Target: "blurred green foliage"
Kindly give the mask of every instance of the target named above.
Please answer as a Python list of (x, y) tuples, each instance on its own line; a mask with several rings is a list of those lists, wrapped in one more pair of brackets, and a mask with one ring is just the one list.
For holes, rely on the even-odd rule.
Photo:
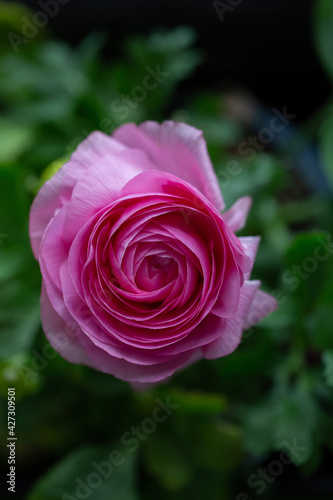
[[(76, 49), (43, 37), (42, 33), (20, 48), (18, 55), (9, 47), (0, 54), (0, 103), (3, 110), (0, 120), (0, 383), (2, 415), (6, 415), (7, 386), (15, 387), (17, 398), (17, 452), (19, 467), (16, 498), (23, 498), (27, 490), (29, 500), (52, 500), (58, 498), (80, 498), (128, 500), (145, 499), (232, 499), (247, 491), (252, 499), (258, 492), (250, 476), (284, 449), (293, 465), (285, 465), (291, 475), (297, 466), (305, 476), (323, 467), (323, 457), (333, 453), (333, 261), (330, 243), (333, 219), (331, 202), (314, 196), (295, 194), (295, 178), (286, 161), (267, 148), (250, 161), (237, 153), (237, 146), (247, 134), (245, 127), (226, 115), (222, 96), (211, 91), (193, 92), (176, 97), (179, 84), (197, 67), (204, 55), (194, 47), (195, 35), (189, 28), (181, 27), (173, 31), (153, 33), (149, 38), (137, 37), (126, 41), (122, 58), (105, 62), (100, 54), (105, 40), (102, 35), (92, 34)], [(28, 209), (39, 186), (57, 170), (80, 142), (95, 128), (108, 133), (125, 121), (162, 120), (168, 117), (186, 122), (203, 129), (228, 207), (240, 196), (251, 194), (255, 202), (244, 235), (259, 234), (263, 237), (253, 275), (280, 300), (278, 311), (247, 332), (238, 350), (227, 358), (201, 362), (174, 376), (168, 384), (142, 393), (134, 393), (126, 383), (85, 367), (69, 364), (50, 348), (41, 330), (39, 316), (40, 273), (31, 253), (28, 236)], [(318, 53), (329, 76), (333, 79), (333, 9), (330, 0), (316, 1), (315, 36)], [(328, 177), (333, 184), (333, 134), (332, 105), (331, 101), (325, 108), (324, 119), (309, 141), (317, 140)], [(0, 3), (0, 32), (19, 31), (21, 16), (30, 14), (18, 4)], [(126, 459), (107, 473), (98, 488), (93, 463), (106, 462), (114, 449)], [(143, 100), (135, 88), (143, 85), (144, 78), (151, 70), (163, 75), (155, 88), (147, 91)], [(152, 418), (158, 402), (169, 399), (176, 408), (160, 423)], [(261, 499), (281, 498), (275, 481), (266, 481)], [(231, 175), (225, 166), (231, 161), (238, 162), (238, 175)], [(1, 420), (1, 435), (6, 436), (7, 421)], [(2, 446), (0, 457), (6, 462), (7, 450)], [(8, 468), (6, 463), (1, 474), (5, 477)], [(284, 498), (304, 498), (285, 494)]]

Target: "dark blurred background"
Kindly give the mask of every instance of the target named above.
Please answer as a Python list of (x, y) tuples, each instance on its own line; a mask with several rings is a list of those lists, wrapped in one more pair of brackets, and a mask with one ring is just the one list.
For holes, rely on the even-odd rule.
[[(207, 51), (205, 61), (183, 86), (183, 91), (188, 88), (207, 87), (216, 89), (238, 87), (245, 88), (269, 106), (280, 107), (285, 105), (296, 114), (300, 121), (309, 116), (325, 102), (330, 90), (329, 82), (315, 54), (311, 24), (313, 15), (314, 0), (254, 0), (233, 1), (235, 6), (224, 12), (223, 5), (228, 5), (228, 1), (220, 3), (206, 0), (156, 1), (152, 0), (128, 1), (123, 2), (111, 0), (71, 0), (65, 5), (59, 5), (59, 12), (54, 18), (50, 18), (48, 26), (57, 39), (68, 41), (75, 46), (91, 31), (103, 31), (108, 34), (109, 40), (105, 48), (106, 55), (118, 55), (122, 42), (129, 35), (150, 34), (153, 28), (171, 28), (182, 25), (192, 26), (198, 35), (197, 46)], [(25, 4), (35, 11), (40, 10), (37, 1), (25, 0)]]

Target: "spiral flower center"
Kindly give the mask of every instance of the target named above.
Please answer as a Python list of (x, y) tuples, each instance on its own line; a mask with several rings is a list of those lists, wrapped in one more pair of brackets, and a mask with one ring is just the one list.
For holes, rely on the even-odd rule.
[(169, 254), (153, 254), (144, 258), (138, 269), (135, 280), (138, 287), (143, 290), (148, 291), (153, 291), (162, 288), (177, 278), (178, 270), (178, 266), (174, 259)]

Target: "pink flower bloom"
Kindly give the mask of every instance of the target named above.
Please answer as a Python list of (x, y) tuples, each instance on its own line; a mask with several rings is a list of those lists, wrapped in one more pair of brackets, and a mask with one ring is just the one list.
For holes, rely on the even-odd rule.
[(66, 360), (87, 365), (132, 383), (151, 383), (163, 380), (179, 369), (201, 358), (213, 359), (230, 354), (240, 343), (242, 332), (276, 308), (276, 300), (259, 290), (260, 282), (249, 280), (260, 237), (236, 237), (234, 233), (244, 226), (251, 201), (248, 197), (242, 198), (221, 215), (224, 203), (202, 134), (199, 130), (184, 124), (168, 121), (161, 124), (147, 121), (139, 126), (127, 124), (117, 129), (112, 138), (100, 132), (94, 132), (78, 147), (71, 159), (42, 187), (32, 205), (30, 217), (30, 236), (34, 255), (39, 261), (43, 279), (41, 299), (41, 314), (44, 331), (51, 344)]

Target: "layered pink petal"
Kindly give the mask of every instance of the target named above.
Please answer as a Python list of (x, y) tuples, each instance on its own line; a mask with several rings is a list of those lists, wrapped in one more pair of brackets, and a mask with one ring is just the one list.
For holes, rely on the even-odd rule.
[(224, 204), (218, 181), (208, 154), (206, 144), (202, 132), (186, 124), (166, 121), (161, 124), (151, 121), (147, 121), (138, 126), (134, 124), (126, 124), (118, 128), (113, 135), (117, 140), (132, 148), (138, 148), (146, 152), (149, 158), (159, 170), (170, 173), (193, 185), (220, 211), (224, 209)]
[(250, 277), (253, 265), (255, 261), (256, 256), (260, 242), (261, 239), (260, 236), (247, 236), (245, 237), (239, 237), (239, 240), (243, 248), (246, 255), (250, 258), (252, 265), (250, 270), (244, 273), (244, 277), (247, 281)]

